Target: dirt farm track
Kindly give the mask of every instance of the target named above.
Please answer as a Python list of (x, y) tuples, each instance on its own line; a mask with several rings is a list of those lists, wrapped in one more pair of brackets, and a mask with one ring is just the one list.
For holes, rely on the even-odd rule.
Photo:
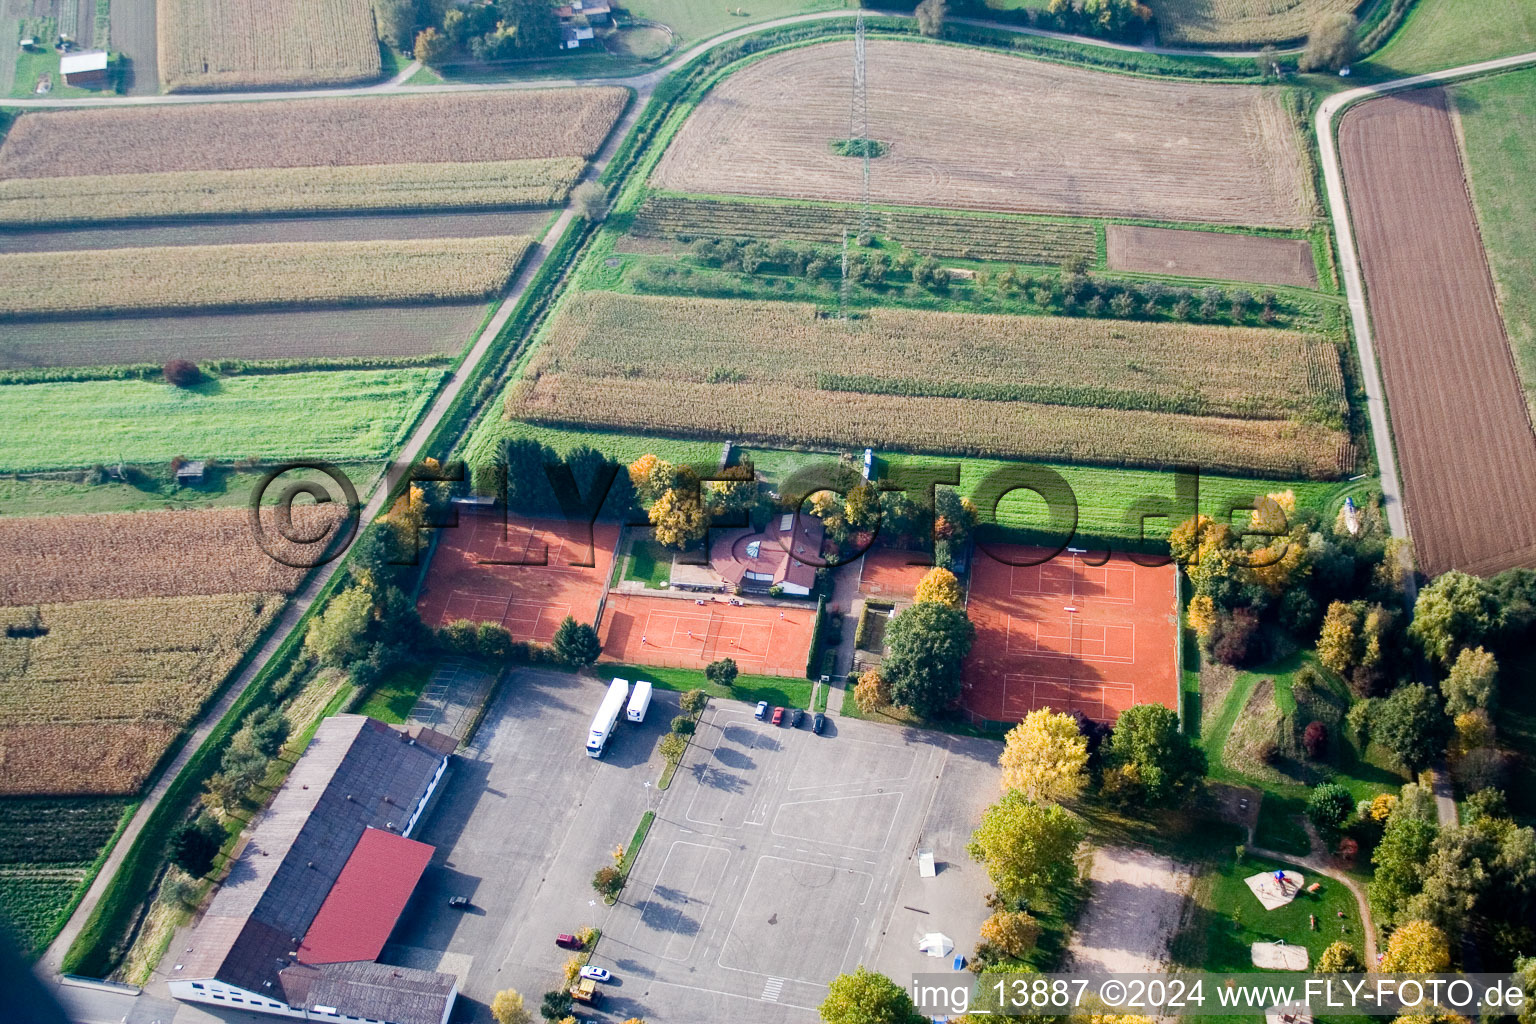
[[(949, 47), (877, 39), (867, 44), (869, 135), (890, 149), (871, 163), (871, 194), (877, 203), (1298, 228), (1309, 224), (1313, 206), (1298, 130), (1277, 94), (1256, 87), (1160, 82), (1083, 70), (998, 54), (967, 52), (961, 61)], [(848, 133), (852, 42), (838, 42), (800, 48), (759, 61), (715, 86), (681, 129), (653, 175), (653, 185), (679, 191), (857, 201), (861, 194), (860, 161), (837, 155), (829, 144)]]
[(1512, 359), (1464, 178), (1456, 134), (1443, 90), (1429, 88), (1369, 101), (1346, 112), (1338, 130), (1339, 148), (1404, 483), (1404, 505), (1419, 567), (1431, 576), (1453, 568), (1487, 574), (1514, 565), (1536, 565), (1536, 521), (1526, 512), (1536, 505), (1536, 442)]

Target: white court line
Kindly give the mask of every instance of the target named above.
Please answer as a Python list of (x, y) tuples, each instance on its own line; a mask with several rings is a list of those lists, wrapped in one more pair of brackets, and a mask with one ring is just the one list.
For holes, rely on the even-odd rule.
[[(764, 861), (773, 860), (819, 868), (836, 868), (835, 865), (762, 854), (754, 866), (753, 872), (742, 892), (742, 897), (717, 957), (716, 966), (734, 972), (768, 978), (764, 972), (730, 966), (724, 963), (723, 959), (744, 907), (745, 896), (750, 893), (758, 872)], [(855, 905), (862, 906), (867, 903), (874, 884), (874, 877), (871, 873), (842, 868), (848, 873), (858, 875), (868, 880), (864, 892)], [(853, 918), (853, 925), (843, 959), (846, 958), (856, 932), (857, 918)], [(815, 982), (802, 982), (806, 984), (820, 984)], [(800, 978), (788, 979), (801, 982)]]
[[(739, 993), (656, 979), (650, 979), (649, 983), (652, 987), (665, 986), (717, 996), (723, 996), (755, 1003), (762, 1001), (756, 997)], [(776, 1001), (776, 1005), (787, 1006), (814, 1012), (820, 1008), (816, 1005), (806, 1005), (786, 1001), (781, 998)], [(799, 984), (825, 989), (826, 985), (819, 983), (798, 981), (798, 979), (787, 979)], [(738, 1019), (746, 1020), (751, 1018), (744, 1016)]]
[[(899, 812), (904, 798), (904, 791), (891, 791), (883, 793), (871, 793), (780, 803), (771, 831), (776, 836), (808, 842), (814, 842), (836, 850), (854, 850), (862, 852), (879, 852), (886, 848), (895, 825), (900, 816)], [(897, 799), (896, 810), (890, 815), (885, 832), (878, 846), (870, 847), (848, 842), (840, 843), (829, 840), (819, 840), (806, 836), (780, 831), (778, 827), (779, 819), (788, 808), (830, 803), (843, 800), (853, 800), (874, 799), (882, 801), (893, 796)]]

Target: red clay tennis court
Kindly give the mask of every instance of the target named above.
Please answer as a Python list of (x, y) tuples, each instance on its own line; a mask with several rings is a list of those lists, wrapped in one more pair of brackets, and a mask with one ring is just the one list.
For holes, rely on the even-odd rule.
[(595, 620), (601, 593), (611, 571), (618, 534), (617, 524), (594, 523), (589, 539), (585, 525), (573, 525), (561, 519), (506, 518), (495, 512), (460, 512), (459, 527), (443, 529), (417, 606), (425, 623), (437, 627), (460, 619), (501, 625), (517, 640), (549, 642), (567, 614), (588, 625)]
[[(922, 552), (875, 547), (863, 556), (858, 587), (862, 593), (870, 597), (894, 599), (910, 599), (914, 596), (917, 585), (932, 567), (932, 556)], [(925, 558), (929, 558), (929, 564), (908, 564)]]
[(1007, 564), (1040, 557), (1045, 551), (1022, 546), (994, 545), (995, 558), (979, 549), (974, 554), (967, 611), (976, 628), (976, 640), (966, 664), (961, 704), (978, 718), (1014, 723), (1036, 708), (1049, 707), (1058, 711), (1078, 710), (1094, 720), (1111, 721), (1132, 704), (1161, 703), (1177, 711), (1176, 614), (1174, 565), (1146, 568), (1118, 554), (1102, 565), (1087, 564), (1078, 554), (1065, 553), (1037, 566)]
[(815, 615), (814, 607), (755, 605), (732, 605), (724, 599), (682, 599), (611, 593), (605, 609), (601, 629), (604, 659), (630, 664), (701, 669), (720, 658), (733, 658), (743, 674), (794, 676), (805, 675)]

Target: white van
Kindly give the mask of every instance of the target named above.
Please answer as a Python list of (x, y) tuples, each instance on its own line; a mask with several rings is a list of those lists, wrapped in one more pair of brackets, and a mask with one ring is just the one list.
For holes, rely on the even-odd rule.
[(642, 722), (647, 711), (652, 697), (652, 682), (642, 680), (636, 682), (627, 707), (627, 719), (632, 722)]

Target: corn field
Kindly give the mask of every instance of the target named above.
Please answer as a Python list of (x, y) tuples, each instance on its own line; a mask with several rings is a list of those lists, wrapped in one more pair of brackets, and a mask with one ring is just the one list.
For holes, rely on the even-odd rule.
[(1352, 14), (1361, 4), (1358, 0), (1206, 0), (1163, 0), (1157, 7), (1159, 38), (1167, 44), (1235, 45), (1289, 42), (1305, 38), (1322, 15), (1330, 13)]
[(383, 304), (480, 299), (503, 290), (532, 240), (521, 235), (484, 238), (246, 244), (0, 254), (0, 316), (34, 316), (133, 310)]
[[(915, 251), (938, 257), (1003, 261), (1054, 266), (1076, 256), (1093, 261), (1097, 255), (1096, 232), (1092, 224), (968, 216), (938, 211), (871, 210), (871, 231)], [(824, 205), (783, 205), (652, 195), (636, 210), (630, 231), (634, 236), (689, 239), (712, 236), (836, 243), (852, 215), (847, 207)]]
[(505, 161), (163, 172), (139, 174), (0, 179), (0, 224), (81, 224), (106, 221), (232, 215), (397, 210), (436, 210), (557, 205), (563, 203), (586, 165), (582, 156)]
[(119, 601), (99, 600), (4, 609), (0, 616), (9, 626), (0, 644), (0, 795), (99, 793), (134, 793), (170, 742), (194, 718), (285, 603), (279, 594), (229, 594)]
[(0, 179), (140, 174), (177, 171), (366, 166), (418, 163), (465, 163), (590, 156), (600, 147), (628, 100), (628, 90), (611, 87), (293, 100), (277, 103), (208, 103), (30, 113), (15, 120), (0, 148)]
[(776, 443), (822, 444), (1152, 466), (1184, 462), (1232, 472), (1331, 478), (1339, 473), (1343, 432), (1315, 421), (1317, 409), (1343, 402), (1338, 380), (1313, 369), (1339, 359), (1331, 343), (1305, 335), (1275, 330), (1038, 317), (1019, 318), (878, 308), (851, 322), (819, 317), (812, 305), (650, 297), (594, 292), (576, 296), (562, 308), (542, 346), (506, 399), (508, 417), (563, 426), (594, 425)]
[(207, 90), (310, 86), (355, 82), (378, 77), (382, 70), (371, 0), (158, 0), (156, 6), (157, 58), (161, 82), (167, 91)]
[[(0, 518), (0, 606), (20, 606), (99, 599), (129, 599), (234, 593), (291, 593), (302, 581), (306, 572), (277, 562), (255, 542), (246, 507), (194, 510), (156, 510), (121, 514)], [(344, 513), (339, 503), (323, 505), (296, 504), (292, 510), (296, 535), (313, 536), (329, 529)], [(300, 553), (294, 545), (280, 541), (270, 508), (263, 511), (264, 535), (290, 553)]]

